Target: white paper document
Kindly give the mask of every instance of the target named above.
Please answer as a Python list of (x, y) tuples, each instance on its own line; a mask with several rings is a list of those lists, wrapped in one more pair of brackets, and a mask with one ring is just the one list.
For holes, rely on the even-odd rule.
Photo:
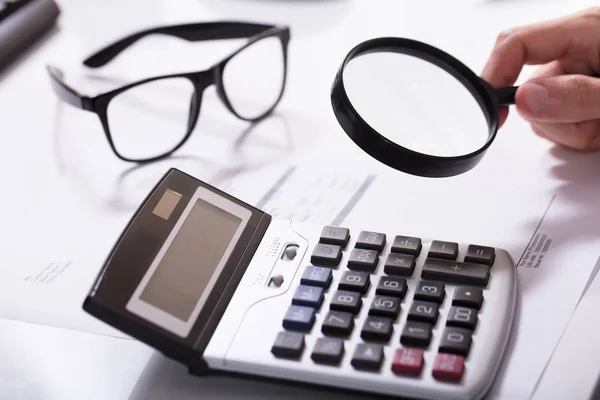
[[(5, 243), (3, 251), (4, 262), (0, 265), (0, 318), (4, 318), (93, 333), (126, 337), (122, 333), (88, 315), (81, 308), (84, 299), (115, 241), (139, 203), (158, 181), (158, 175), (151, 179), (139, 177), (136, 181), (134, 190), (126, 191), (130, 198), (119, 198), (119, 204), (129, 207), (115, 207), (114, 197), (107, 204), (91, 201), (67, 179), (59, 180), (55, 188), (19, 221), (12, 228), (10, 243)], [(373, 176), (355, 171), (322, 173), (312, 169), (301, 169), (291, 166), (280, 166), (252, 172), (252, 179), (234, 178), (222, 180), (215, 174), (215, 185), (254, 205), (259, 205), (276, 217), (297, 217), (306, 221), (324, 224), (344, 217), (373, 180)]]

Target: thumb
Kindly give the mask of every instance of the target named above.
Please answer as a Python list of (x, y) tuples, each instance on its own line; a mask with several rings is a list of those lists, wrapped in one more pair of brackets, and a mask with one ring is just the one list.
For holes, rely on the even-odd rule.
[(600, 79), (583, 75), (560, 75), (562, 76), (543, 77), (530, 80), (519, 87), (515, 96), (516, 107), (520, 114), (526, 119), (534, 121), (559, 122), (577, 122), (596, 119), (600, 118)]

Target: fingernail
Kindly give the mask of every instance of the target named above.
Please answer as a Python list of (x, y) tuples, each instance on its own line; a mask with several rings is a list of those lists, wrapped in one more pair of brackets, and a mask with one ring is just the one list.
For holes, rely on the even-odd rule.
[(527, 83), (522, 86), (522, 90), (523, 99), (527, 108), (527, 111), (532, 114), (537, 114), (541, 113), (544, 109), (546, 105), (547, 101), (548, 93), (547, 89), (543, 86), (535, 83)]

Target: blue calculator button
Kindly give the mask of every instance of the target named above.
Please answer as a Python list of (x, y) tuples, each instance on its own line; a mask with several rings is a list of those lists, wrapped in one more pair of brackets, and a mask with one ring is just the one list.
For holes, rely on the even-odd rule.
[(324, 297), (324, 290), (320, 287), (303, 285), (299, 285), (296, 290), (292, 300), (292, 304), (303, 306), (313, 307), (318, 309), (321, 305)]
[(283, 328), (293, 330), (307, 331), (311, 329), (314, 323), (315, 319), (315, 309), (311, 307), (294, 305), (291, 305), (288, 309), (283, 321)]
[(332, 271), (330, 268), (311, 266), (305, 268), (305, 270), (303, 275), (301, 279), (301, 284), (305, 285), (314, 286), (325, 288), (329, 287), (332, 279)]

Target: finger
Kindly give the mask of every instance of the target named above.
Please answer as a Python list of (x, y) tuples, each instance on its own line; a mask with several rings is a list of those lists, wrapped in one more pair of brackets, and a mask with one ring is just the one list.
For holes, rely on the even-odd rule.
[(583, 151), (600, 150), (600, 120), (592, 120), (578, 123), (553, 123), (535, 122), (531, 124), (532, 129), (537, 135), (560, 145), (574, 149)]
[[(566, 74), (563, 68), (562, 64), (560, 60), (556, 60), (549, 63), (539, 67), (531, 76), (530, 79), (557, 76)], [(568, 73), (576, 73), (572, 71)]]
[(566, 54), (572, 54), (590, 52), (590, 54), (577, 54), (577, 58), (584, 59), (589, 70), (595, 53), (592, 49), (597, 49), (599, 43), (596, 38), (600, 30), (599, 17), (600, 13), (594, 9), (585, 12), (511, 29), (500, 34), (497, 39), (491, 54), (480, 76), (487, 81), (494, 87), (511, 86), (516, 81), (524, 65), (529, 64), (543, 64), (563, 58)]
[(553, 77), (532, 79), (520, 86), (515, 95), (515, 102), (518, 112), (526, 119), (533, 121), (560, 122), (576, 122), (600, 118), (600, 79), (583, 75), (564, 75)]
[(498, 110), (498, 128), (501, 128), (504, 124), (507, 119), (509, 112), (509, 108), (506, 106), (500, 106)]

